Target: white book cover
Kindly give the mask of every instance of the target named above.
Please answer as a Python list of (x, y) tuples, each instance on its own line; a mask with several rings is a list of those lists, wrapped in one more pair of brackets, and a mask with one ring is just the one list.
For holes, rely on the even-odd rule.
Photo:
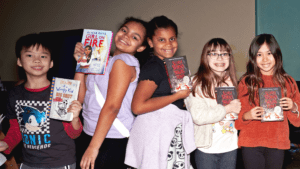
[(54, 77), (52, 81), (51, 87), (50, 100), (50, 104), (48, 110), (48, 116), (53, 119), (61, 120), (66, 121), (72, 121), (73, 117), (73, 113), (71, 113), (67, 112), (67, 110), (72, 101), (78, 99), (78, 96), (80, 81), (76, 80), (67, 79)]
[(113, 32), (111, 31), (106, 30), (84, 29), (81, 43), (83, 44), (84, 48), (84, 56), (80, 57), (79, 55), (77, 61), (76, 72), (80, 72), (88, 74), (98, 74), (102, 75), (105, 74), (106, 67), (108, 62), (110, 52), (113, 36)]

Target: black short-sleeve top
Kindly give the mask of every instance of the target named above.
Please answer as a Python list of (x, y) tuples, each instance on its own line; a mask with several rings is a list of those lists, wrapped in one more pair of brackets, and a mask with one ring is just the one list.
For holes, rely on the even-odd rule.
[[(152, 56), (145, 64), (141, 69), (141, 71), (139, 77), (139, 81), (145, 80), (149, 80), (154, 81), (157, 86), (158, 86), (156, 90), (154, 92), (152, 96), (152, 98), (155, 97), (159, 97), (163, 96), (172, 95), (171, 90), (169, 83), (168, 78), (165, 67), (164, 61), (154, 55), (152, 55)], [(171, 103), (177, 106), (179, 108), (185, 110), (183, 99), (181, 99)]]

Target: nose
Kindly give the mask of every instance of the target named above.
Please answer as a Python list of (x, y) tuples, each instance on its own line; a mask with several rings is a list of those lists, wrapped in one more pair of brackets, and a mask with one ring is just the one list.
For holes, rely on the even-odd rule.
[(41, 62), (40, 57), (34, 57), (34, 63), (40, 63)]
[(267, 55), (263, 55), (262, 61), (263, 60), (264, 61), (268, 61), (268, 59)]

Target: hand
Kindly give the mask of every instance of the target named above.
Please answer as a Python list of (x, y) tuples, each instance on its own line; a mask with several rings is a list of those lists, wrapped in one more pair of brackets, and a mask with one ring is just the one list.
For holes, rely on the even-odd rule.
[(91, 169), (94, 169), (95, 161), (96, 157), (97, 158), (99, 151), (97, 148), (93, 148), (89, 146), (85, 152), (81, 160), (80, 165), (81, 169), (89, 169), (91, 165)]
[(173, 94), (174, 96), (175, 94), (178, 99), (177, 100), (186, 98), (187, 97), (188, 97), (191, 92), (189, 89), (185, 89), (187, 90), (181, 90)]
[(264, 112), (264, 109), (261, 107), (257, 107), (259, 106), (252, 108), (250, 111), (246, 112), (243, 116), (243, 120), (260, 120), (263, 118), (261, 117), (263, 112)]
[(82, 43), (78, 42), (77, 42), (75, 46), (74, 53), (74, 55), (73, 55), (76, 61), (77, 61), (84, 56), (84, 48)]
[(226, 111), (227, 115), (229, 113), (234, 113), (239, 114), (241, 109), (241, 103), (239, 99), (234, 99), (236, 100), (232, 100), (229, 104), (225, 106)]
[(283, 110), (287, 111), (288, 110), (296, 111), (296, 107), (294, 103), (291, 98), (285, 97), (284, 97), (280, 99), (280, 106), (281, 106)]
[(71, 104), (69, 106), (67, 110), (67, 112), (73, 113), (73, 118), (75, 118), (79, 117), (80, 112), (82, 108), (81, 103), (77, 100), (73, 100)]
[(3, 141), (0, 141), (0, 152), (3, 152), (4, 151), (9, 147), (7, 143)]

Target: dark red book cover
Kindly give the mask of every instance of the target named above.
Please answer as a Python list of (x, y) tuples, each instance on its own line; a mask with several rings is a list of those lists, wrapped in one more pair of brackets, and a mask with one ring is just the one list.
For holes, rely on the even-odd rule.
[(264, 108), (265, 111), (264, 112), (262, 115), (262, 122), (271, 121), (283, 121), (283, 111), (281, 107), (280, 106), (279, 102), (281, 98), (281, 88), (279, 87), (274, 87), (270, 88), (259, 88), (259, 92), (260, 106)]
[[(217, 103), (222, 105), (225, 106), (229, 104), (232, 100), (237, 99), (237, 92), (235, 87), (215, 87)], [(232, 120), (236, 120), (238, 117), (239, 116), (235, 113), (228, 113), (223, 120), (225, 121)]]
[(177, 57), (168, 58), (164, 59), (167, 73), (168, 76), (171, 89), (171, 92), (174, 93), (180, 90), (192, 89), (192, 84), (190, 76), (190, 72), (188, 66), (186, 56), (175, 56)]

